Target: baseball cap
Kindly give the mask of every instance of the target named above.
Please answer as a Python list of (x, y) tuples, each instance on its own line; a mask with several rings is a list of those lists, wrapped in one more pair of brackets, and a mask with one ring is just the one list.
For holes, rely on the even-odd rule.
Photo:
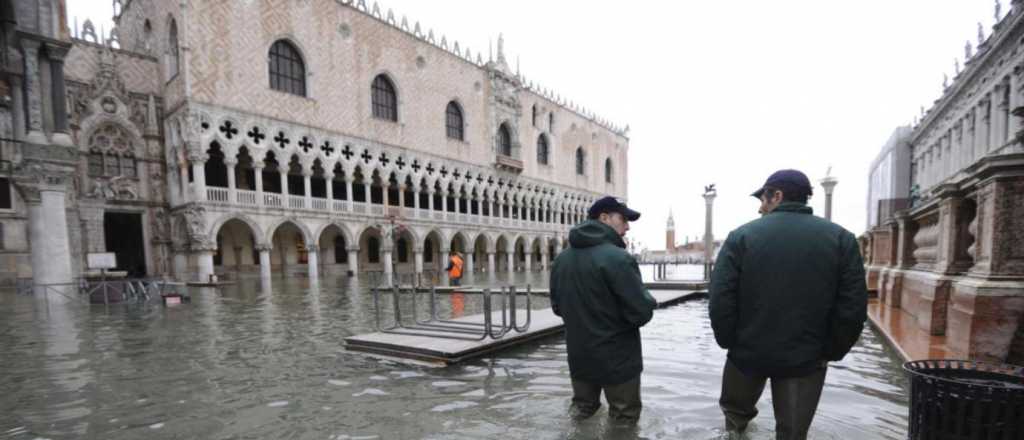
[(640, 218), (640, 213), (630, 209), (626, 206), (625, 202), (615, 197), (610, 196), (606, 196), (594, 202), (588, 210), (588, 218), (595, 219), (602, 213), (617, 212), (621, 214), (629, 221), (635, 221)]
[(807, 176), (800, 171), (792, 169), (786, 169), (777, 171), (768, 177), (768, 178), (761, 188), (750, 195), (756, 198), (760, 198), (764, 192), (766, 187), (769, 187), (781, 190), (785, 193), (801, 194), (805, 192), (808, 196), (813, 194), (813, 189)]

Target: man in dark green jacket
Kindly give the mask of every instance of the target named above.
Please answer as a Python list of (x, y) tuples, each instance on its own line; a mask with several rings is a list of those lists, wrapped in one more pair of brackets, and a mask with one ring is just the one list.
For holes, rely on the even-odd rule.
[(828, 362), (842, 360), (857, 340), (865, 323), (867, 298), (864, 268), (858, 244), (853, 234), (839, 226), (814, 215), (806, 203), (813, 190), (806, 176), (797, 170), (782, 170), (772, 175), (762, 188), (752, 195), (760, 199), (762, 218), (743, 225), (729, 234), (716, 260), (710, 287), (710, 318), (716, 340), (722, 348), (728, 349), (728, 358), (724, 370), (720, 405), (725, 415), (727, 431), (742, 432), (757, 413), (756, 406), (767, 380), (771, 379), (773, 405), (776, 419), (776, 439), (805, 439), (820, 398)]
[(640, 390), (640, 374), (643, 368), (639, 328), (651, 319), (657, 303), (644, 287), (637, 263), (626, 251), (622, 237), (629, 228), (628, 222), (637, 220), (641, 215), (613, 197), (606, 197), (595, 202), (588, 212), (588, 220), (572, 228), (569, 237), (570, 247), (554, 259), (550, 281), (551, 305), (553, 312), (564, 319), (569, 364), (574, 394), (571, 408), (574, 418), (583, 419), (592, 415), (600, 408), (600, 394), (603, 389), (609, 406), (609, 416), (618, 424), (635, 424), (641, 411)]

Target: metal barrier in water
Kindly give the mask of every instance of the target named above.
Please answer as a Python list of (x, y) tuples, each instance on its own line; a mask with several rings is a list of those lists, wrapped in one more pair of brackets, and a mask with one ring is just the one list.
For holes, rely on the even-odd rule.
[[(374, 321), (376, 331), (385, 333), (432, 337), (472, 341), (482, 341), (489, 338), (497, 340), (502, 338), (511, 332), (524, 333), (529, 330), (532, 318), (531, 295), (531, 286), (526, 287), (526, 319), (523, 325), (518, 324), (516, 301), (519, 294), (514, 286), (502, 287), (497, 295), (500, 305), (501, 325), (494, 323), (495, 303), (491, 289), (483, 289), (483, 322), (473, 322), (441, 318), (438, 312), (436, 287), (433, 286), (422, 294), (428, 294), (428, 318), (420, 319), (419, 302), (422, 289), (414, 284), (407, 288), (394, 285), (388, 288), (371, 287), (374, 304)], [(392, 295), (392, 309), (393, 321), (388, 325), (382, 325), (382, 308), (381, 299), (382, 293)], [(401, 301), (403, 295), (411, 295), (411, 323), (404, 319)]]

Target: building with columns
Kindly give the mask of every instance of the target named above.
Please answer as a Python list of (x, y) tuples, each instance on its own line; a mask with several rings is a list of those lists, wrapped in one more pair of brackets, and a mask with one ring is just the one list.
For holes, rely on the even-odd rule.
[[(942, 336), (952, 356), (1024, 363), (1024, 171), (1024, 132), (1021, 118), (1024, 114), (1024, 51), (1019, 50), (1024, 39), (1024, 3), (1013, 0), (1009, 13), (1000, 17), (989, 36), (980, 27), (976, 49), (970, 41), (965, 48), (965, 66), (944, 88), (944, 93), (907, 134), (890, 164), (905, 169), (884, 171), (890, 176), (907, 176), (909, 186), (908, 203), (883, 212), (864, 237), (863, 246), (867, 258), (869, 288), (877, 290), (881, 303), (894, 313), (901, 314), (930, 336)], [(889, 186), (898, 201), (899, 184)], [(904, 152), (910, 160), (899, 159)]]
[[(8, 16), (19, 30), (6, 33), (5, 79), (10, 100), (1, 110), (12, 130), (3, 152), (13, 166), (11, 209), (2, 217), (6, 250), (0, 274), (55, 283), (85, 273), (86, 254), (116, 252), (120, 268), (132, 274), (207, 281), (212, 273), (299, 274), (311, 276), (366, 271), (411, 273), (442, 272), (449, 251), (465, 254), (467, 270), (503, 276), (514, 271), (541, 271), (565, 244), (569, 227), (582, 220), (590, 203), (602, 195), (627, 196), (628, 132), (530, 81), (508, 65), (500, 36), (493, 56), (486, 56), (361, 0), (154, 1), (114, 0), (116, 27), (106, 35), (90, 22), (66, 27), (63, 0), (16, 0)], [(36, 37), (21, 30), (45, 14), (48, 27)], [(20, 231), (29, 231), (28, 240), (17, 241)]]

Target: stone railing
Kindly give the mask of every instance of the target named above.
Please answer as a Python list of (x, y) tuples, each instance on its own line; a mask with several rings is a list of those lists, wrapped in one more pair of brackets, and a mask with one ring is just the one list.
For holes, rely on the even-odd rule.
[(915, 248), (913, 252), (913, 256), (918, 263), (930, 265), (934, 263), (937, 256), (939, 232), (938, 223), (934, 220), (930, 220), (929, 222), (921, 224), (916, 233), (913, 240)]

